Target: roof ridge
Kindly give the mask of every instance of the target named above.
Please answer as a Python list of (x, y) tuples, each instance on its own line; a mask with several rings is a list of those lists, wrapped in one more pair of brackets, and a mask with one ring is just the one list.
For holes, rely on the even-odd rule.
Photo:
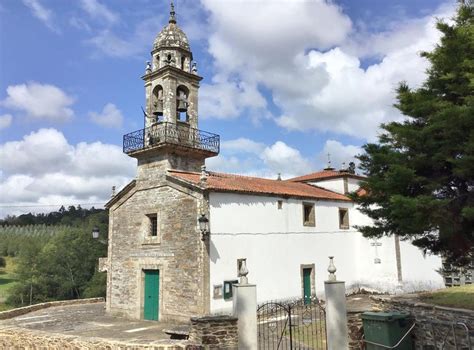
[(186, 174), (200, 174), (200, 172), (195, 172), (182, 170), (172, 169), (167, 169), (167, 172), (183, 173)]

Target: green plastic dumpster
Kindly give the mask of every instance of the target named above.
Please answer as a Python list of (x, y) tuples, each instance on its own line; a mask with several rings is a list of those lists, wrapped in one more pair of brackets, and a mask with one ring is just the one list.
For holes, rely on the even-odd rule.
[[(366, 350), (381, 350), (391, 348), (398, 350), (413, 350), (413, 344), (411, 334), (408, 334), (400, 344), (396, 347), (394, 347), (409, 330), (414, 322), (409, 319), (409, 314), (397, 312), (364, 312), (362, 316), (364, 333), (364, 337), (366, 341)], [(383, 345), (383, 346), (372, 344), (370, 343), (375, 343)]]

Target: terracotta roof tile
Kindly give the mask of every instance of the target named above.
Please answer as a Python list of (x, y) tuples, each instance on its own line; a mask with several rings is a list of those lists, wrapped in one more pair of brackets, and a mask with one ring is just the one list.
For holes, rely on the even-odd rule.
[(345, 176), (359, 179), (363, 179), (366, 177), (359, 175), (350, 173), (345, 171), (329, 170), (324, 170), (322, 171), (316, 172), (309, 174), (293, 178), (287, 180), (285, 181), (298, 182), (303, 182), (315, 180), (320, 180), (341, 177)]
[[(231, 174), (208, 172), (206, 183), (206, 188), (218, 192), (235, 192), (244, 193), (263, 194), (294, 197), (344, 201), (351, 201), (347, 196), (315, 186), (303, 183), (268, 179), (262, 178), (243, 176)], [(167, 171), (171, 176), (196, 185), (200, 185), (200, 178), (201, 174), (196, 172), (185, 172), (173, 170)]]

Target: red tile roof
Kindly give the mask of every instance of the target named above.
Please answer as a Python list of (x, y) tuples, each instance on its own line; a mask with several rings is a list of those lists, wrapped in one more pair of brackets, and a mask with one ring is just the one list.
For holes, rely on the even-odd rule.
[[(275, 195), (285, 197), (296, 197), (343, 201), (351, 201), (347, 196), (315, 186), (303, 183), (252, 177), (221, 173), (207, 172), (206, 188), (218, 192), (232, 192)], [(200, 185), (200, 178), (201, 174), (196, 172), (187, 172), (172, 170), (168, 170), (169, 175), (173, 177), (195, 185)]]
[(293, 178), (286, 180), (287, 181), (297, 182), (301, 182), (314, 181), (334, 178), (343, 177), (349, 177), (359, 179), (363, 179), (366, 177), (359, 175), (353, 174), (345, 171), (329, 170), (324, 170), (322, 171), (316, 172), (309, 174)]

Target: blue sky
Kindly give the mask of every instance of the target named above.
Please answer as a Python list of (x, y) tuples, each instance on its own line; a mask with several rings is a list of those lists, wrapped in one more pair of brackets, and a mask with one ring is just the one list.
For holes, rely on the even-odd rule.
[[(280, 172), (285, 176), (299, 175), (323, 167), (328, 151), (336, 167), (350, 161), (364, 143), (375, 140), (379, 123), (402, 118), (392, 107), (396, 85), (403, 79), (416, 88), (423, 81), (427, 63), (419, 57), (419, 51), (431, 49), (440, 38), (434, 27), (435, 17), (448, 18), (454, 13), (455, 1), (425, 0), (380, 1), (376, 0), (341, 0), (329, 2), (313, 0), (177, 0), (178, 23), (187, 34), (203, 80), (200, 95), (200, 129), (221, 134), (222, 156), (207, 162), (210, 169), (270, 177)], [(167, 21), (170, 2), (157, 0), (0, 0), (0, 158), (2, 174), (0, 188), (3, 205), (43, 205), (61, 202), (76, 203), (103, 202), (113, 185), (122, 186), (134, 176), (135, 163), (120, 153), (123, 134), (143, 127), (141, 107), (144, 103), (144, 91), (141, 79), (153, 40)]]

